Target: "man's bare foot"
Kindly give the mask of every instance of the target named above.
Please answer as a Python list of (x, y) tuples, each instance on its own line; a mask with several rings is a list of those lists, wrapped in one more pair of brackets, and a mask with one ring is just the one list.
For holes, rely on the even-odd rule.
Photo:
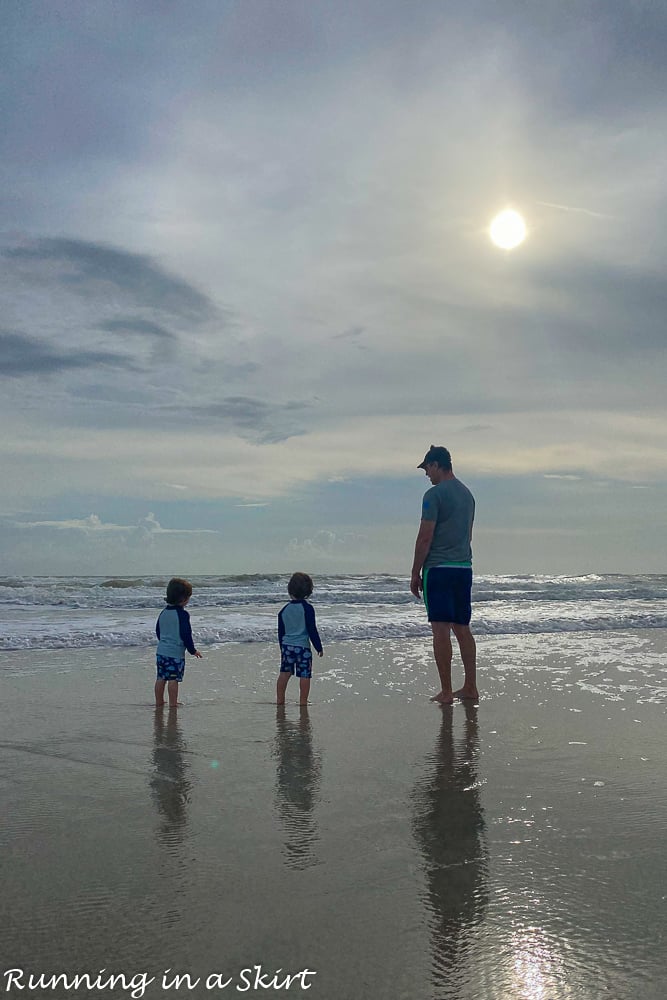
[(169, 708), (171, 709), (175, 709), (178, 707), (182, 707), (183, 703), (179, 701), (180, 702), (173, 703), (169, 702)]
[(435, 696), (431, 697), (430, 701), (443, 705), (452, 705), (454, 702), (454, 698), (453, 694), (446, 694), (442, 691)]
[(308, 702), (306, 701), (300, 701), (299, 703), (299, 707), (308, 707)]
[(283, 700), (281, 701), (277, 701), (276, 704), (278, 706), (283, 706), (285, 705), (285, 701)]
[(166, 703), (164, 702), (166, 701), (162, 701), (160, 702), (156, 702), (155, 707), (157, 708), (164, 707)]
[(469, 689), (464, 686), (453, 693), (454, 697), (458, 698), (462, 700), (470, 700), (479, 701), (479, 695), (477, 689)]

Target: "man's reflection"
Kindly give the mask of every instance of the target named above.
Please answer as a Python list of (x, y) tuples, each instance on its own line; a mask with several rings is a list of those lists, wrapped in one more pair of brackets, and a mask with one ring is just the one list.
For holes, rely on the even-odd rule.
[(430, 919), (433, 960), (433, 978), (439, 996), (458, 996), (458, 986), (467, 979), (467, 963), (474, 962), (473, 930), (483, 917), (488, 903), (488, 855), (477, 771), (479, 748), (477, 708), (466, 702), (462, 736), (454, 739), (454, 718), (461, 715), (450, 707), (443, 708), (440, 729), (433, 754), (426, 758), (423, 776), (416, 785), (413, 795), (414, 812), (413, 831), (424, 859), (423, 868), (426, 877), (425, 900)]
[(155, 711), (153, 751), (152, 756), (154, 770), (150, 782), (152, 797), (160, 817), (158, 839), (171, 853), (183, 841), (187, 819), (187, 807), (190, 801), (191, 783), (188, 774), (190, 767), (187, 757), (187, 748), (178, 719), (177, 709), (160, 709)]
[(315, 848), (319, 836), (313, 814), (318, 799), (321, 770), (321, 753), (313, 749), (311, 724), (306, 706), (300, 707), (298, 721), (287, 720), (284, 706), (277, 706), (276, 731), (274, 754), (276, 758), (276, 807), (284, 828), (285, 840), (283, 849), (284, 861), (288, 868), (303, 869), (318, 863)]

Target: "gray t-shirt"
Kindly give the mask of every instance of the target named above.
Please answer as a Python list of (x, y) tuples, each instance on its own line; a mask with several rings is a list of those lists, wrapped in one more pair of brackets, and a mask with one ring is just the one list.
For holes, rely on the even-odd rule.
[(455, 563), (471, 564), (472, 558), (471, 540), (475, 506), (475, 502), (471, 492), (460, 480), (453, 478), (444, 481), (432, 487), (424, 494), (422, 506), (422, 520), (436, 522), (432, 543), (424, 563), (424, 570), (438, 565)]

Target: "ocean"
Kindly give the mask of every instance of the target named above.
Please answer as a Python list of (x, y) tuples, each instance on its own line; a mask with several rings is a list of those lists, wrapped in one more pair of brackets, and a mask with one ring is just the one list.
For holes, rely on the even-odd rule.
[[(147, 646), (155, 642), (154, 623), (162, 607), (167, 578), (155, 576), (131, 577), (17, 577), (0, 579), (0, 650)], [(473, 626), (476, 636), (617, 631), (632, 629), (667, 628), (667, 575), (590, 575), (582, 576), (512, 575), (481, 575), (475, 578), (473, 596)], [(317, 576), (313, 600), (323, 641), (416, 638), (429, 635), (423, 605), (411, 596), (407, 577), (371, 574), (364, 576)], [(202, 647), (234, 642), (273, 642), (276, 636), (276, 613), (287, 599), (285, 575), (270, 574), (247, 576), (192, 576), (194, 591), (189, 606), (197, 641)]]

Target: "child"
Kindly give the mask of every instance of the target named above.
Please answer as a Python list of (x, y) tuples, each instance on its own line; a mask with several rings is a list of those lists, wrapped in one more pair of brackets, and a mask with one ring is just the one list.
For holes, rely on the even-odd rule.
[(313, 582), (310, 575), (298, 572), (292, 575), (287, 587), (291, 601), (282, 608), (278, 616), (278, 635), (281, 651), (281, 665), (277, 685), (277, 705), (284, 705), (287, 685), (291, 675), (295, 674), (300, 680), (300, 706), (307, 706), (312, 672), (312, 654), (310, 644), (311, 640), (320, 658), (323, 654), (322, 644), (317, 630), (314, 610), (307, 600), (313, 592)]
[(164, 697), (165, 685), (168, 687), (169, 707), (174, 709), (178, 704), (178, 685), (183, 679), (185, 664), (185, 648), (191, 655), (202, 659), (202, 654), (195, 649), (192, 635), (189, 615), (185, 608), (192, 593), (192, 585), (186, 580), (179, 578), (172, 578), (167, 585), (166, 596), (167, 607), (160, 613), (156, 625), (156, 633), (158, 640), (156, 660), (157, 664), (157, 679), (155, 685), (156, 708), (165, 705)]

